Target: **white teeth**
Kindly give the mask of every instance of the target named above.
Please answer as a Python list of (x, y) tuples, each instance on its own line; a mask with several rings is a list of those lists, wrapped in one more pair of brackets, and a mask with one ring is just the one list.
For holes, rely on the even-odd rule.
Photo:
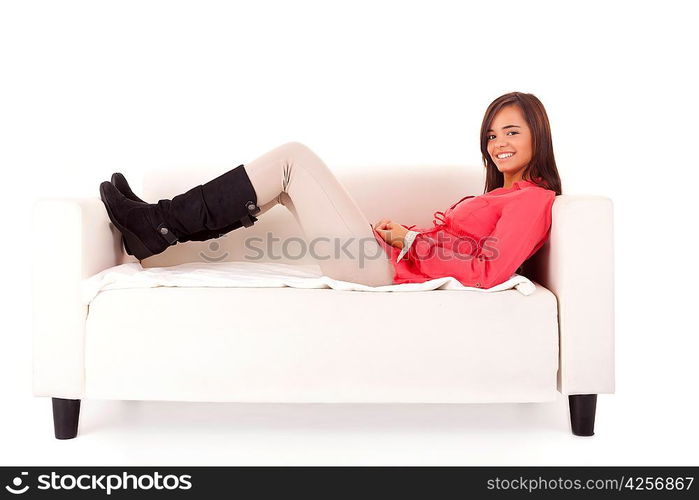
[(502, 159), (507, 158), (514, 155), (512, 154), (514, 153), (505, 153), (507, 154), (497, 155), (497, 158)]

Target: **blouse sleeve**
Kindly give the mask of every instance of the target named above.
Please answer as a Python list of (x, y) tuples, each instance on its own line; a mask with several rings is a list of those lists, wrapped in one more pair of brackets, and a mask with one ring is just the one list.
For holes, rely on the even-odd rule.
[(420, 232), (410, 230), (409, 229), (404, 238), (403, 247), (397, 258), (396, 262), (400, 262), (411, 246), (416, 236)]
[[(548, 235), (551, 222), (551, 208), (555, 198), (555, 192), (548, 190), (536, 190), (531, 188), (523, 191), (521, 196), (507, 203), (503, 208), (499, 219), (491, 234), (479, 242), (477, 249), (462, 253), (450, 246), (443, 245), (432, 234), (424, 233), (417, 234), (413, 243), (405, 255), (417, 271), (432, 279), (441, 277), (452, 276), (466, 286), (490, 288), (509, 279), (523, 263), (528, 258), (543, 245)], [(465, 245), (471, 249), (473, 244)]]

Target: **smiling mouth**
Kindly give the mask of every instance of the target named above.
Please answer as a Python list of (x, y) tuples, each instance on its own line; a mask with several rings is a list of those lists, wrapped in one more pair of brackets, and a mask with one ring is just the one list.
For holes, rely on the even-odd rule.
[(496, 155), (496, 157), (494, 157), (500, 161), (505, 161), (511, 158), (516, 154), (514, 153), (512, 153), (508, 156), (501, 158)]

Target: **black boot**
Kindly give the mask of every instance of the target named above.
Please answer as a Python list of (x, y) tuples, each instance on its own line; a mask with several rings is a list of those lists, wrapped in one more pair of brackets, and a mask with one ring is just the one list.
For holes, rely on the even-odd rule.
[[(223, 228), (214, 230), (206, 230), (191, 234), (192, 235), (186, 235), (178, 240), (179, 242), (194, 241), (206, 241), (213, 238), (217, 238), (231, 231), (239, 228), (243, 225), (241, 221), (235, 221), (231, 224)], [(118, 172), (112, 173), (111, 180), (112, 184), (128, 199), (141, 203), (147, 203), (147, 202), (138, 197), (131, 189), (124, 175)]]
[(147, 203), (147, 202), (138, 197), (132, 190), (126, 179), (123, 174), (116, 172), (112, 174), (111, 179), (112, 184), (127, 198), (134, 201), (142, 203)]
[(255, 214), (259, 213), (255, 191), (244, 168), (242, 164), (203, 185), (199, 185), (170, 199), (160, 199), (156, 205), (130, 200), (110, 182), (106, 181), (100, 184), (100, 195), (111, 221), (123, 235), (126, 251), (140, 260), (161, 252), (180, 241), (186, 241), (187, 237), (204, 231), (219, 232), (224, 228), (233, 226), (242, 227), (251, 227), (257, 220)]

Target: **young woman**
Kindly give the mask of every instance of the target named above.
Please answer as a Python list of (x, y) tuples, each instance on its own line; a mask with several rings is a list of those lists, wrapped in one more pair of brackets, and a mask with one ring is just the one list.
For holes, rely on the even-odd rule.
[(240, 227), (253, 225), (262, 214), (278, 203), (287, 207), (296, 219), (319, 261), (322, 272), (331, 278), (374, 286), (424, 281), (451, 275), (467, 286), (489, 288), (507, 280), (548, 238), (551, 221), (551, 209), (555, 196), (561, 193), (561, 184), (554, 158), (549, 121), (544, 107), (534, 95), (514, 92), (495, 99), (486, 110), (481, 129), (481, 150), (486, 171), (484, 195), (464, 197), (443, 212), (436, 212), (433, 227), (416, 229), (385, 219), (371, 225), (350, 195), (320, 158), (306, 146), (297, 142), (283, 144), (245, 165), (241, 165), (206, 183), (174, 197), (149, 204), (134, 195), (124, 177), (117, 173), (100, 185), (100, 193), (111, 221), (123, 234), (126, 251), (141, 260), (179, 242), (214, 238)]

